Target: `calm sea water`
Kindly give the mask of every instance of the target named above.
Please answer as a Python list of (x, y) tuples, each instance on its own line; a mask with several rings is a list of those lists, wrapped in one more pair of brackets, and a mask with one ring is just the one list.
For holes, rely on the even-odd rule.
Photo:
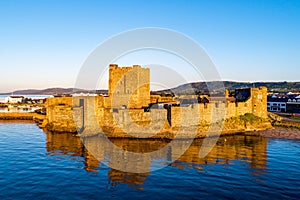
[[(25, 122), (0, 122), (0, 199), (143, 199), (208, 199), (254, 199), (259, 198), (282, 199), (300, 199), (300, 141), (277, 139), (269, 139), (252, 136), (238, 136), (222, 137), (209, 155), (201, 160), (198, 155), (202, 140), (196, 140), (185, 153), (175, 162), (160, 170), (144, 174), (127, 173), (110, 168), (103, 163), (116, 158), (107, 155), (105, 146), (100, 139), (94, 144), (99, 150), (104, 160), (97, 159), (84, 148), (80, 139), (70, 134), (45, 133), (34, 124)], [(140, 152), (151, 151), (165, 145), (166, 141), (113, 140), (115, 144), (131, 151)], [(176, 152), (170, 151), (171, 156)], [(162, 160), (168, 158), (158, 158)]]

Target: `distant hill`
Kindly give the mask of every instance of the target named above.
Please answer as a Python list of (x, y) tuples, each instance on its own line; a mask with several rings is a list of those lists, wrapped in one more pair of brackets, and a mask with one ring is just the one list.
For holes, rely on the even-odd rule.
[[(172, 91), (178, 94), (191, 94), (204, 92), (204, 93), (208, 91), (208, 86), (215, 89), (214, 92), (217, 93), (222, 89), (223, 84), (226, 89), (233, 90), (239, 88), (244, 88), (264, 86), (268, 88), (269, 91), (274, 92), (300, 92), (300, 82), (242, 82), (226, 81), (222, 82), (216, 81), (210, 82), (197, 82), (189, 83), (178, 86), (171, 89), (156, 91), (156, 93), (167, 93)], [(73, 91), (86, 93), (89, 92), (94, 92), (103, 94), (107, 94), (107, 90), (103, 90), (89, 91), (81, 89), (71, 88), (49, 88), (45, 89), (39, 90), (36, 89), (18, 90), (8, 93), (0, 93), (0, 95), (9, 95), (13, 94), (26, 95), (47, 95), (66, 94), (70, 94), (75, 92)]]
[(87, 90), (72, 88), (48, 88), (46, 89), (42, 89), (40, 90), (36, 89), (18, 90), (8, 93), (0, 93), (0, 95), (9, 95), (13, 94), (24, 95), (49, 95), (66, 94), (70, 94), (75, 92), (73, 91), (86, 93), (88, 92), (107, 93), (107, 90), (88, 91)]
[(234, 90), (240, 88), (244, 88), (257, 87), (264, 86), (268, 88), (268, 91), (275, 92), (299, 92), (300, 90), (300, 82), (244, 82), (222, 81), (224, 82), (217, 81), (213, 81), (211, 82), (197, 82), (185, 84), (176, 87), (171, 89), (163, 90), (157, 92), (168, 92), (172, 91), (176, 93), (177, 94), (185, 94), (204, 93), (210, 90), (207, 89), (209, 88), (213, 88), (214, 90), (213, 92), (217, 93), (221, 91), (223, 86), (227, 89), (230, 90)]
[(10, 93), (3, 93), (0, 95), (9, 95), (13, 93), (13, 94), (28, 95), (47, 95), (64, 94), (68, 94), (73, 93), (74, 89), (75, 88), (46, 88), (48, 89), (37, 90), (39, 89), (35, 89), (17, 90)]

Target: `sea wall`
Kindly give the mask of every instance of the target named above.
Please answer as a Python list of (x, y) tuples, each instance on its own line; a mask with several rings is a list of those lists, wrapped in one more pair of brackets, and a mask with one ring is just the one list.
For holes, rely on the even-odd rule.
[(31, 113), (19, 112), (2, 112), (4, 113), (0, 113), (0, 119), (3, 120), (33, 120), (33, 118), (35, 115), (35, 113)]
[(46, 118), (46, 116), (44, 115), (32, 112), (2, 112), (4, 113), (0, 113), (0, 120), (31, 120), (35, 122), (36, 122), (39, 127), (45, 127), (47, 123)]
[(42, 120), (46, 118), (46, 116), (44, 115), (39, 114), (32, 112), (0, 112), (0, 120), (33, 120), (37, 119), (38, 120)]

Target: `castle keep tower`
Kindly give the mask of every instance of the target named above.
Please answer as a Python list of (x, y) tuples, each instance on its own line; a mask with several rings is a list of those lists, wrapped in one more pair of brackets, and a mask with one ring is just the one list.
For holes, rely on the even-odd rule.
[(143, 68), (139, 65), (135, 65), (128, 67), (119, 67), (115, 64), (111, 64), (109, 67), (109, 87), (108, 94), (111, 99), (111, 107), (116, 108), (124, 107), (129, 108), (140, 108), (148, 106), (150, 102), (150, 68)]
[(263, 118), (267, 118), (267, 88), (265, 87), (261, 87), (257, 88), (251, 88), (252, 106), (252, 114)]

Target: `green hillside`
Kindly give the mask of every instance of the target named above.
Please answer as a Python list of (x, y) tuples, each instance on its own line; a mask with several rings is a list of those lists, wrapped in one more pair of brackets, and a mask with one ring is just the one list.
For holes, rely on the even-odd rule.
[(211, 91), (211, 93), (216, 94), (222, 92), (223, 88), (227, 89), (232, 91), (233, 90), (240, 88), (244, 88), (257, 87), (263, 86), (267, 87), (269, 92), (300, 92), (300, 82), (252, 82), (254, 83), (248, 82), (240, 82), (226, 81), (222, 82), (218, 81), (214, 81), (212, 82), (197, 82), (185, 84), (179, 86), (171, 89), (158, 91), (160, 93), (168, 93), (172, 91), (173, 93), (178, 94), (195, 94), (208, 93), (208, 91)]

